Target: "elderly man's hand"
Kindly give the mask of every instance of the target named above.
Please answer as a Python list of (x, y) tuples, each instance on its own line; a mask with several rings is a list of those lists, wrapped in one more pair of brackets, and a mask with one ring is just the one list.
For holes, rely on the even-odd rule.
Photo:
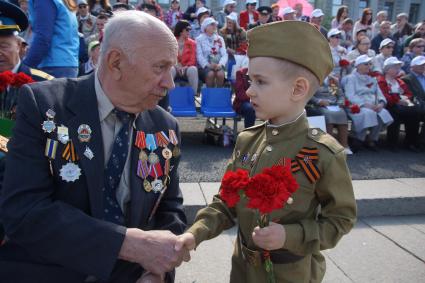
[(160, 231), (156, 230), (150, 231), (145, 231), (134, 228), (130, 228), (126, 230), (126, 235), (119, 254), (119, 258), (132, 262), (138, 263), (146, 270), (155, 274), (163, 274), (174, 269), (175, 267), (180, 265), (183, 260), (187, 261), (191, 259), (189, 253), (185, 248), (180, 251), (175, 251), (175, 245), (178, 237), (169, 231)]
[(183, 250), (181, 249), (185, 248), (190, 251), (190, 250), (194, 250), (196, 246), (196, 242), (193, 234), (188, 232), (179, 236), (175, 246), (175, 249), (178, 251)]

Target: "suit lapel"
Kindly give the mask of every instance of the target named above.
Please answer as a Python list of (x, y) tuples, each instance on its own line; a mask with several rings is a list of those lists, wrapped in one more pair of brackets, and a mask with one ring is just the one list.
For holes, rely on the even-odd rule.
[[(101, 218), (103, 205), (102, 200), (102, 194), (101, 187), (103, 183), (104, 173), (104, 157), (103, 142), (100, 125), (98, 108), (94, 85), (94, 74), (79, 80), (74, 91), (68, 92), (69, 98), (67, 107), (74, 115), (68, 120), (66, 125), (69, 129), (69, 135), (75, 146), (76, 151), (79, 158), (79, 163), (87, 181), (92, 216), (96, 218)], [(88, 125), (92, 131), (89, 142), (81, 142), (78, 138), (78, 127), (83, 124)], [(91, 160), (84, 155), (87, 146), (92, 151), (94, 156)]]
[(132, 147), (132, 151), (130, 169), (130, 181), (131, 203), (131, 210), (130, 227), (144, 227), (147, 223), (147, 218), (155, 198), (156, 194), (152, 192), (146, 192), (143, 187), (143, 183), (141, 178), (137, 176), (137, 170), (138, 158), (140, 150), (133, 144), (135, 140), (137, 131), (143, 131), (146, 133), (152, 133), (156, 132), (155, 125), (150, 116), (148, 112), (144, 112), (140, 114), (135, 123), (136, 129), (134, 129)]

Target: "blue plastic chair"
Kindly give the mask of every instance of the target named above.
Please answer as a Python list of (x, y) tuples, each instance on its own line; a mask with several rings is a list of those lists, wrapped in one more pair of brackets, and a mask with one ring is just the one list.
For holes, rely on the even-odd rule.
[(169, 101), (171, 109), (171, 114), (176, 117), (196, 117), (197, 113), (195, 105), (193, 88), (189, 87), (177, 87), (169, 91)]
[(231, 89), (227, 88), (203, 88), (201, 91), (202, 96), (201, 105), (201, 113), (206, 117), (236, 117), (236, 114), (232, 107), (232, 103), (231, 99), (232, 95), (231, 93)]

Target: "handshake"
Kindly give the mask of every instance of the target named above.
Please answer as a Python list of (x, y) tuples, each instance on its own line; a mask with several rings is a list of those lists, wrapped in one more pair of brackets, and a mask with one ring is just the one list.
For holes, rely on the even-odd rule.
[(119, 258), (128, 261), (140, 264), (147, 272), (146, 275), (142, 276), (138, 282), (158, 282), (151, 277), (157, 277), (163, 279), (165, 273), (171, 271), (176, 267), (181, 265), (182, 261), (188, 262), (190, 259), (190, 250), (194, 249), (196, 245), (194, 236), (189, 233), (177, 236), (169, 231), (161, 230), (144, 231), (136, 228), (127, 229), (125, 237), (119, 253)]

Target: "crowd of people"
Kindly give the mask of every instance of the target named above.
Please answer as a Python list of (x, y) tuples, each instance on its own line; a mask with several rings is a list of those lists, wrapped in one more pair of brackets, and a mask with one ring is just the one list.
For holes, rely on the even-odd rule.
[[(56, 77), (73, 77), (92, 73), (96, 68), (105, 24), (114, 14), (122, 10), (139, 9), (162, 20), (173, 32), (178, 42), (178, 63), (171, 71), (176, 83), (189, 85), (193, 90), (194, 95), (199, 95), (200, 86), (213, 87), (231, 86), (235, 91), (234, 108), (244, 118), (245, 128), (255, 124), (255, 112), (246, 93), (250, 85), (246, 69), (248, 64), (246, 35), (248, 30), (274, 21), (296, 20), (310, 22), (328, 39), (334, 62), (334, 69), (306, 108), (308, 115), (324, 115), (328, 132), (334, 134), (349, 155), (365, 146), (373, 150), (378, 150), (377, 143), (381, 133), (387, 129), (387, 146), (394, 150), (399, 148), (400, 125), (404, 124), (406, 135), (404, 146), (413, 151), (422, 151), (425, 138), (425, 129), (419, 127), (425, 116), (425, 78), (423, 70), (425, 66), (425, 22), (421, 21), (414, 26), (409, 23), (407, 13), (398, 14), (395, 23), (390, 22), (386, 11), (373, 12), (370, 8), (364, 9), (360, 19), (356, 21), (350, 18), (347, 5), (340, 7), (328, 30), (322, 25), (325, 15), (321, 9), (316, 9), (308, 16), (303, 14), (303, 7), (300, 3), (292, 7), (279, 7), (277, 3), (270, 6), (258, 6), (258, 0), (245, 0), (245, 10), (237, 11), (237, 1), (225, 0), (221, 11), (213, 14), (204, 0), (198, 0), (185, 11), (181, 9), (179, 0), (172, 0), (168, 11), (164, 11), (155, 0), (144, 0), (134, 7), (125, 0), (118, 0), (113, 6), (106, 0), (79, 0), (74, 6), (72, 0), (63, 1), (68, 10), (52, 4), (60, 1), (48, 1), (41, 5), (28, 6), (27, 0), (18, 0), (19, 4), (32, 20), (31, 27), (22, 33), (24, 43), (32, 42), (23, 60), (29, 67), (36, 67)], [(51, 32), (53, 17), (41, 17), (46, 9), (58, 15), (57, 20), (62, 28), (60, 34)], [(352, 138), (349, 145), (349, 120), (352, 121)], [(73, 20), (69, 15), (75, 12), (77, 16)], [(48, 48), (57, 48), (55, 52), (48, 52)], [(71, 29), (78, 26), (78, 32)]]

